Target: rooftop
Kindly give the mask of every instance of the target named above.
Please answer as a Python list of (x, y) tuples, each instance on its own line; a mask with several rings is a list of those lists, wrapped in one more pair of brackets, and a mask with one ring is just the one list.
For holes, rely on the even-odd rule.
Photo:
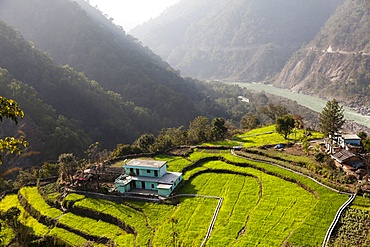
[(343, 139), (348, 140), (361, 140), (361, 139), (358, 135), (354, 134), (343, 134), (342, 137)]
[(133, 159), (123, 166), (130, 166), (145, 167), (156, 168), (160, 168), (166, 164), (168, 162), (164, 161), (148, 160), (135, 159)]
[(165, 184), (173, 184), (182, 174), (183, 173), (173, 172), (168, 172), (160, 178), (158, 182), (158, 183)]
[(336, 154), (331, 155), (332, 158), (336, 160), (340, 163), (344, 162), (345, 161), (350, 158), (355, 157), (356, 157), (356, 155), (346, 150), (341, 150), (335, 153)]

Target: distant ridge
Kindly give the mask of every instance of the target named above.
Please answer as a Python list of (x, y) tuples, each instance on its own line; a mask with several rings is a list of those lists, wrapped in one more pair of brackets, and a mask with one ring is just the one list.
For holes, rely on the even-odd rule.
[(183, 75), (206, 79), (220, 79), (250, 81), (260, 81), (270, 79), (280, 71), (293, 53), (305, 43), (310, 42), (333, 13), (344, 0), (330, 0), (326, 1), (316, 0), (303, 1), (289, 0), (184, 0), (170, 8), (162, 15), (132, 30), (131, 33), (152, 49), (175, 68), (181, 71)]

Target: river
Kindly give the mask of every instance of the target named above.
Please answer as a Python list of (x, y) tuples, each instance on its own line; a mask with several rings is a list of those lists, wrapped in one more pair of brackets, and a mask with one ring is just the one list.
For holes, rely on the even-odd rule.
[[(260, 91), (258, 92), (264, 91), (268, 93), (276, 95), (296, 101), (297, 103), (310, 109), (317, 112), (321, 112), (325, 106), (327, 101), (313, 96), (303, 94), (295, 93), (289, 90), (277, 88), (270, 85), (255, 83), (244, 83), (230, 82), (227, 84), (236, 84), (240, 86), (240, 87), (244, 87), (251, 90)], [(370, 128), (370, 116), (362, 115), (348, 107), (344, 106), (344, 113), (345, 119), (354, 121)]]

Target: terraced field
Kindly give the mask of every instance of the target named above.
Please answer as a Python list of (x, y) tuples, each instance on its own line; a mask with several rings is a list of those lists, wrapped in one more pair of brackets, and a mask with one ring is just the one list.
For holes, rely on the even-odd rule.
[[(310, 179), (272, 165), (261, 162), (250, 161), (231, 155), (229, 151), (211, 150), (213, 151), (200, 150), (184, 158), (174, 157), (173, 162), (169, 156), (164, 157), (176, 171), (191, 165), (184, 175), (184, 182), (178, 193), (223, 197), (223, 201), (212, 232), (205, 246), (282, 246), (286, 245), (309, 246), (320, 246), (338, 208), (346, 201), (348, 197), (321, 186)], [(5, 211), (12, 206), (20, 208), (22, 213), (19, 220), (23, 224), (31, 227), (37, 236), (50, 235), (72, 246), (80, 246), (88, 240), (98, 243), (100, 238), (106, 242), (113, 242), (119, 246), (201, 246), (218, 202), (217, 198), (189, 197), (182, 197), (172, 200), (172, 204), (164, 204), (130, 201), (123, 203), (95, 199), (75, 194), (68, 195), (63, 203), (71, 210), (67, 213), (47, 205), (35, 187), (25, 187), (18, 192), (20, 199), (15, 195), (8, 195), (0, 202), (0, 210)], [(20, 201), (22, 197), (35, 209), (31, 212), (26, 211)], [(223, 160), (207, 160), (195, 162), (208, 157), (223, 157)], [(44, 224), (40, 223), (40, 215), (48, 220)], [(91, 212), (90, 218), (84, 215)], [(98, 214), (100, 221), (93, 216)], [(11, 232), (6, 237), (11, 239)], [(51, 220), (52, 224), (46, 224)]]

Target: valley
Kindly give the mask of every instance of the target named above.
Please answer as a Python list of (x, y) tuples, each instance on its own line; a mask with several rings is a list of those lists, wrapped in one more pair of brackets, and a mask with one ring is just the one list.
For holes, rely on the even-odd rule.
[(0, 0), (0, 246), (14, 247), (25, 246), (88, 247), (92, 246), (207, 247), (220, 246), (325, 247), (370, 246), (370, 106), (370, 4), (362, 0), (181, 0), (157, 17), (127, 32), (88, 0)]
[[(265, 92), (283, 97), (295, 101), (299, 104), (304, 106), (316, 112), (321, 112), (327, 101), (327, 100), (322, 99), (313, 95), (298, 93), (292, 91), (287, 89), (278, 88), (268, 84), (256, 83), (233, 82), (229, 82), (226, 84), (235, 84), (248, 89), (259, 92)], [(370, 128), (370, 116), (361, 114), (354, 110), (348, 107), (344, 106), (344, 112), (346, 120), (351, 120), (357, 123), (365, 126)]]

